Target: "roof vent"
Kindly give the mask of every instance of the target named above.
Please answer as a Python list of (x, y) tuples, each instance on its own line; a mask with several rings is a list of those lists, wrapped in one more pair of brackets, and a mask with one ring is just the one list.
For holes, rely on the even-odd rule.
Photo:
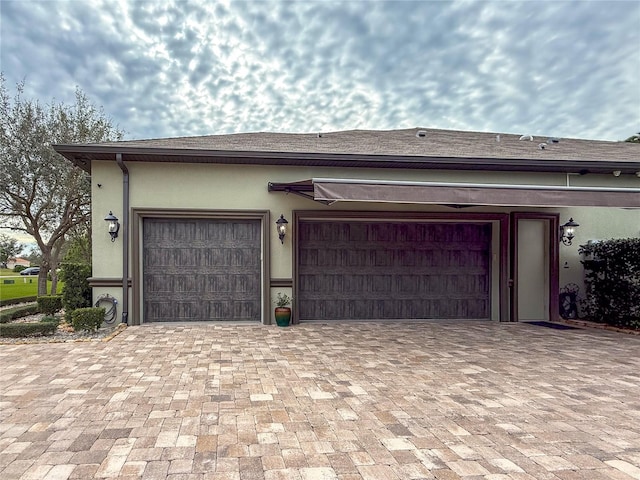
[(537, 145), (540, 150), (544, 150), (546, 148), (547, 144), (548, 143), (541, 143)]
[(526, 140), (533, 141), (534, 139), (532, 135), (523, 135), (521, 136), (520, 136), (519, 140)]
[(496, 142), (499, 143), (500, 143), (501, 139), (501, 136), (500, 135), (496, 135)]
[(560, 142), (560, 139), (556, 137), (550, 137), (549, 139), (548, 137), (547, 143), (549, 143), (556, 144)]
[(426, 137), (427, 133), (426, 130), (418, 130), (416, 134), (416, 137), (421, 138)]
[(323, 133), (317, 133), (317, 138), (321, 138), (323, 137)]

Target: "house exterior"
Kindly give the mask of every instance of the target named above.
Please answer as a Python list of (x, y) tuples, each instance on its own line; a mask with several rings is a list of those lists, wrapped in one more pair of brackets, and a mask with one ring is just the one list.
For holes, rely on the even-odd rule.
[(11, 269), (19, 265), (21, 266), (28, 267), (30, 266), (30, 261), (22, 258), (9, 258), (6, 263), (6, 268)]
[[(598, 239), (635, 237), (640, 234), (640, 144), (415, 128), (389, 131), (348, 131), (306, 134), (256, 133), (55, 146), (56, 151), (92, 175), (93, 288), (94, 300), (107, 293), (117, 299), (120, 320), (136, 325), (153, 322), (242, 320), (272, 324), (274, 299), (279, 291), (293, 296), (293, 322), (366, 320), (471, 319), (500, 321), (549, 320), (558, 318), (560, 289), (574, 283), (584, 292), (579, 245)], [(579, 224), (570, 246), (560, 227), (571, 219)], [(119, 229), (113, 241), (104, 219), (110, 212), (118, 219)], [(281, 217), (288, 222), (285, 236), (281, 239), (275, 224)]]

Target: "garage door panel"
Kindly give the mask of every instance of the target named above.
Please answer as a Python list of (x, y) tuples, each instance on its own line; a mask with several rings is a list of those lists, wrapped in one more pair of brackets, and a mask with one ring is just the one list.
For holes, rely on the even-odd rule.
[(361, 295), (367, 291), (367, 278), (362, 275), (351, 275), (349, 276), (342, 276), (344, 288), (344, 292), (351, 297), (353, 294), (357, 294)]
[(470, 318), (488, 318), (490, 314), (490, 268), (491, 228), (490, 224), (466, 224), (402, 223), (301, 221), (299, 227), (298, 278), (299, 315), (301, 320), (321, 319)]
[(185, 267), (190, 266), (199, 266), (202, 262), (200, 251), (192, 248), (186, 249), (182, 248), (177, 250), (177, 254), (175, 258), (176, 265)]
[(244, 268), (248, 266), (255, 266), (259, 265), (259, 257), (256, 256), (256, 250), (254, 249), (239, 248), (232, 251), (231, 262), (231, 266), (241, 267)]
[(174, 316), (173, 309), (175, 305), (167, 301), (156, 301), (154, 302), (150, 302), (147, 304), (145, 304), (145, 314), (150, 318), (157, 318), (161, 317), (165, 315), (169, 315)]
[(410, 298), (423, 291), (424, 287), (424, 283), (422, 277), (418, 275), (408, 275), (400, 274), (395, 277), (396, 287), (396, 291), (402, 292)]
[(237, 298), (247, 298), (247, 294), (252, 297), (258, 288), (259, 289), (260, 284), (259, 277), (256, 277), (244, 275), (234, 275), (232, 279), (232, 291), (236, 294)]
[[(231, 251), (227, 248), (212, 247), (205, 252), (206, 261), (204, 263), (208, 266), (227, 266), (231, 264)], [(212, 243), (216, 241), (215, 239), (211, 239)]]
[(205, 219), (192, 219), (185, 221), (178, 219), (159, 219), (145, 218), (143, 226), (143, 300), (146, 322), (229, 320), (260, 320), (261, 268), (260, 258), (261, 226), (259, 220)]
[(216, 293), (220, 295), (230, 290), (230, 286), (227, 281), (227, 275), (225, 274), (215, 275), (217, 274), (210, 274), (205, 276), (204, 280), (206, 287), (206, 292), (211, 293)]

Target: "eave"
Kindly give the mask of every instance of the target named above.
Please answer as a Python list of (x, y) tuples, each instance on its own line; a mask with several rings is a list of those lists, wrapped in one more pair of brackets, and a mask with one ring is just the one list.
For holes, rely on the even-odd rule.
[(583, 174), (592, 173), (606, 174), (617, 170), (624, 174), (635, 174), (640, 171), (640, 161), (591, 160), (543, 159), (529, 159), (465, 157), (418, 156), (318, 153), (292, 152), (207, 150), (180, 148), (130, 147), (122, 145), (74, 145), (62, 144), (52, 146), (55, 150), (77, 166), (91, 174), (91, 161), (115, 161), (116, 154), (121, 154), (124, 162), (162, 162), (296, 166), (311, 167), (368, 168), (424, 169), (496, 171), (547, 172), (576, 173)]

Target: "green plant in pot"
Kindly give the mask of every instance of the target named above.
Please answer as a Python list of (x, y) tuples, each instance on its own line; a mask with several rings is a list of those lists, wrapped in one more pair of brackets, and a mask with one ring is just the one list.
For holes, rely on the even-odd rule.
[(277, 295), (275, 313), (276, 324), (281, 327), (285, 327), (290, 325), (291, 317), (291, 308), (288, 306), (292, 303), (292, 298), (285, 294), (279, 292)]

